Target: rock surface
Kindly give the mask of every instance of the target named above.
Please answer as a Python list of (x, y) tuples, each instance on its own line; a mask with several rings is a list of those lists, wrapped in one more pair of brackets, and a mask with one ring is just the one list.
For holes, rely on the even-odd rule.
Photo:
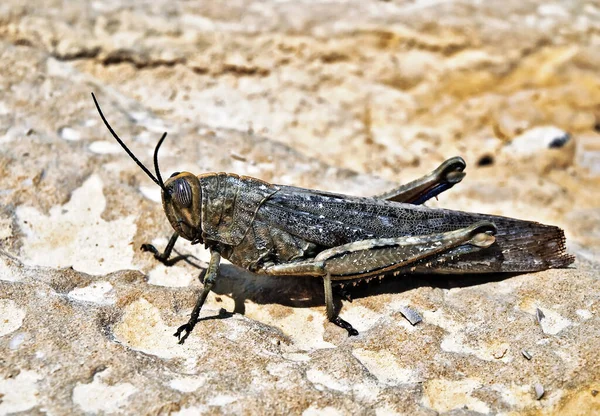
[[(369, 414), (592, 414), (600, 410), (600, 4), (581, 0), (477, 2), (465, 1), (307, 1), (147, 2), (98, 0), (75, 2), (6, 0), (0, 6), (0, 234), (0, 413), (97, 414)], [(467, 179), (429, 205), (512, 216), (560, 225), (566, 232), (570, 252), (578, 256), (573, 268), (514, 276), (392, 279), (359, 287), (341, 312), (362, 333), (354, 338), (325, 321), (321, 283), (310, 279), (267, 279), (226, 264), (201, 316), (223, 318), (203, 320), (183, 347), (171, 335), (186, 320), (201, 286), (196, 277), (209, 258), (205, 250), (179, 241), (177, 251), (196, 255), (197, 262), (166, 268), (138, 249), (143, 242), (165, 246), (170, 230), (159, 203), (159, 190), (121, 150), (101, 124), (88, 93), (95, 91), (109, 120), (143, 162), (150, 164), (154, 145), (164, 130), (170, 134), (160, 154), (163, 171), (230, 171), (274, 182), (361, 195), (377, 193), (427, 172), (447, 157), (461, 154), (469, 164)], [(423, 321), (413, 326), (402, 316), (407, 307), (421, 315)]]

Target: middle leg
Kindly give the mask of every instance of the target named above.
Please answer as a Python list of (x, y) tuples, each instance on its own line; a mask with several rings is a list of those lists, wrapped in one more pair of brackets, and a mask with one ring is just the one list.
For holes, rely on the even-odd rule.
[[(179, 327), (174, 335), (179, 339), (179, 344), (183, 344), (194, 328), (198, 320), (201, 309), (208, 295), (215, 283), (218, 275), (218, 270), (221, 258), (220, 253), (216, 251), (211, 251), (211, 259), (205, 275), (203, 290), (197, 300), (188, 322), (185, 324)], [(180, 335), (184, 332), (183, 336)]]
[(351, 324), (343, 319), (337, 314), (335, 310), (335, 306), (333, 300), (333, 294), (331, 277), (328, 272), (323, 278), (325, 298), (326, 310), (328, 320), (338, 326), (347, 330), (349, 336), (355, 336), (359, 334), (357, 330), (353, 328)]

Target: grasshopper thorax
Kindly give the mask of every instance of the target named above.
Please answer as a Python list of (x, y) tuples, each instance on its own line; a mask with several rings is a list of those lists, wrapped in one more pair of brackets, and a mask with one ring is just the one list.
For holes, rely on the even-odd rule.
[(163, 207), (167, 217), (173, 228), (180, 236), (195, 243), (202, 242), (201, 211), (201, 189), (199, 180), (196, 176), (188, 172), (175, 172), (169, 179), (165, 181), (162, 196)]

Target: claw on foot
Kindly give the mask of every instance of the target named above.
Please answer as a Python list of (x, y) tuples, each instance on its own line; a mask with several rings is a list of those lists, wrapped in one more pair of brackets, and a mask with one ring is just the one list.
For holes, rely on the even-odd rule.
[(171, 266), (184, 256), (179, 256), (169, 260), (167, 255), (166, 257), (166, 253), (162, 253), (151, 244), (142, 244), (140, 250), (153, 253), (154, 258), (167, 266)]
[(149, 252), (153, 253), (155, 259), (165, 264), (167, 264), (167, 260), (164, 256), (164, 253), (162, 253), (152, 245), (150, 244), (143, 244), (140, 248), (141, 250), (145, 252)]
[[(178, 343), (182, 346), (189, 335), (190, 335), (195, 325), (189, 322), (179, 327), (175, 333), (173, 335), (178, 338)], [(185, 332), (182, 337), (181, 335), (183, 331), (184, 332), (185, 330)]]
[(338, 326), (347, 330), (349, 338), (351, 336), (355, 336), (359, 335), (359, 332), (355, 329), (354, 329), (350, 323), (346, 321), (339, 317), (334, 318), (331, 322)]
[(155, 256), (160, 254), (159, 253), (159, 252), (153, 245), (149, 244), (142, 244), (141, 248), (139, 249), (145, 252), (152, 252)]
[(341, 285), (337, 286), (334, 286), (334, 292), (344, 300), (348, 301), (348, 302), (352, 303), (353, 299), (352, 300), (351, 294), (347, 289), (347, 288)]

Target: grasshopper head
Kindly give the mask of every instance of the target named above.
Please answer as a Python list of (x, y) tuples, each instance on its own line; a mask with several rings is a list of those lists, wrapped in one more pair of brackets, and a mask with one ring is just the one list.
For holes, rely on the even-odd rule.
[(177, 233), (184, 238), (193, 242), (201, 242), (201, 190), (200, 183), (195, 175), (188, 172), (176, 172), (165, 182), (162, 194), (163, 207), (167, 217), (172, 226)]
[(158, 151), (168, 133), (164, 133), (154, 148), (154, 170), (156, 176), (141, 162), (125, 144), (109, 124), (101, 109), (93, 92), (92, 97), (102, 120), (108, 130), (129, 156), (162, 190), (163, 207), (171, 225), (179, 235), (195, 244), (202, 242), (202, 219), (201, 210), (202, 192), (198, 178), (189, 172), (175, 173), (164, 183), (158, 165)]
[(173, 174), (167, 181), (163, 182), (158, 164), (158, 152), (167, 135), (166, 131), (161, 137), (154, 150), (154, 167), (156, 176), (138, 159), (119, 137), (110, 125), (103, 114), (94, 94), (92, 93), (93, 100), (103, 122), (115, 139), (132, 159), (162, 190), (162, 197), (163, 207), (168, 219), (175, 231), (184, 238), (190, 240), (192, 244), (202, 242), (201, 213), (201, 192), (200, 183), (196, 176), (187, 172)]

